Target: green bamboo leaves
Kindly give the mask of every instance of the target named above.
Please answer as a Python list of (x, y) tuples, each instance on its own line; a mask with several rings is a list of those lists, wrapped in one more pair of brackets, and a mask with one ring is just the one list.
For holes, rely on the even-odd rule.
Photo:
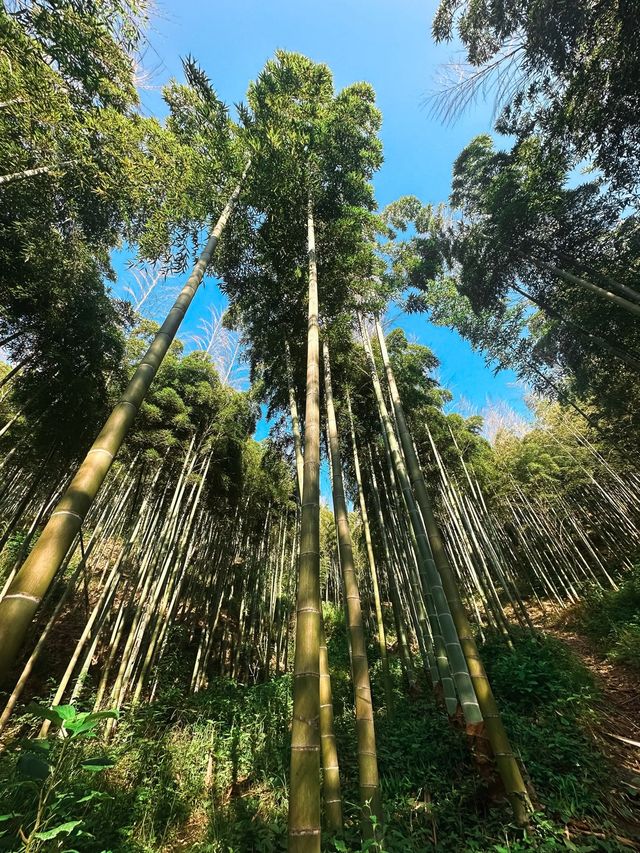
[(19, 650), (32, 618), (71, 545), (80, 531), (83, 521), (127, 434), (161, 363), (203, 278), (214, 250), (240, 192), (240, 183), (233, 191), (192, 273), (129, 383), (120, 401), (115, 408), (89, 451), (67, 490), (54, 510), (37, 543), (15, 578), (0, 604), (0, 680), (5, 677)]
[(261, 371), (272, 408), (297, 408), (295, 400), (305, 398), (304, 425), (304, 453), (293, 709), (289, 827), (289, 850), (304, 853), (320, 850), (320, 593), (319, 548), (320, 382), (319, 319), (329, 322), (342, 313), (353, 296), (353, 271), (370, 272), (373, 256), (362, 239), (362, 229), (374, 204), (370, 179), (381, 158), (377, 132), (380, 122), (371, 87), (358, 83), (335, 95), (330, 70), (297, 54), (279, 51), (248, 90), (248, 105), (243, 112), (246, 139), (255, 164), (244, 198), (246, 218), (221, 256), (221, 267), (233, 317), (247, 338), (252, 365)]

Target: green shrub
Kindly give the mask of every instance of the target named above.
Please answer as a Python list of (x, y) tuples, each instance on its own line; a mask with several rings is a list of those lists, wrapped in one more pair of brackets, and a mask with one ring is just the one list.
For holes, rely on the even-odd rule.
[[(417, 696), (406, 697), (398, 657), (391, 655), (390, 666), (396, 700), (393, 718), (383, 709), (380, 664), (373, 646), (371, 653), (377, 744), (385, 820), (376, 830), (381, 853), (529, 853), (617, 851), (624, 849), (615, 841), (609, 799), (611, 772), (584, 726), (593, 721), (592, 705), (597, 692), (587, 671), (555, 640), (522, 633), (515, 637), (513, 649), (494, 637), (481, 648), (508, 729), (532, 779), (542, 809), (525, 833), (513, 827), (507, 803), (498, 802), (475, 768), (464, 731), (450, 723), (425, 679)], [(124, 713), (108, 752), (115, 765), (90, 778), (81, 760), (97, 748), (90, 742), (74, 744), (73, 761), (59, 778), (59, 824), (82, 820), (65, 839), (38, 840), (52, 850), (76, 850), (82, 853), (163, 853), (176, 850), (209, 853), (275, 853), (286, 850), (291, 677), (286, 676), (264, 684), (244, 686), (227, 679), (215, 679), (199, 694), (184, 696), (168, 676), (157, 700)], [(325, 614), (346, 825), (343, 839), (322, 838), (325, 853), (366, 851), (360, 840), (357, 751), (348, 647), (343, 613), (327, 607)], [(16, 755), (0, 755), (0, 796), (10, 812), (34, 814), (36, 788), (14, 789)], [(567, 822), (589, 823), (612, 839), (594, 841), (571, 830), (573, 841), (567, 842)], [(18, 824), (12, 817), (1, 826), (14, 841)], [(52, 738), (52, 750), (59, 749), (59, 740)], [(25, 849), (4, 845), (5, 850)]]
[(630, 665), (640, 670), (640, 564), (626, 575), (618, 590), (609, 590), (591, 589), (574, 613), (572, 624), (597, 642), (599, 647), (613, 660)]
[(93, 777), (114, 765), (113, 759), (101, 749), (97, 751), (90, 741), (103, 720), (118, 717), (114, 710), (95, 713), (80, 712), (72, 705), (44, 707), (33, 704), (26, 710), (39, 721), (48, 720), (56, 727), (58, 736), (51, 738), (23, 738), (13, 743), (2, 765), (3, 813), (0, 817), (0, 848), (9, 851), (25, 850), (33, 853), (50, 849), (62, 849), (61, 845), (91, 843), (96, 839), (92, 831), (96, 815), (110, 798), (108, 794), (94, 786)]
[(535, 636), (524, 632), (515, 636), (514, 649), (510, 651), (502, 640), (494, 639), (486, 643), (481, 652), (508, 729), (518, 750), (540, 800), (559, 820), (566, 821), (579, 817), (592, 817), (600, 821), (607, 811), (606, 797), (613, 779), (611, 770), (586, 729), (586, 724), (593, 720), (593, 704), (598, 695), (592, 676), (561, 642), (551, 637)]

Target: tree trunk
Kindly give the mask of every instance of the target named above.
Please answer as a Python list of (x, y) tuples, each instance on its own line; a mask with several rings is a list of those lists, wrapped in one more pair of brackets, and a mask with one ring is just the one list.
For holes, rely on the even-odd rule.
[(341, 833), (343, 828), (342, 798), (337, 748), (334, 727), (334, 717), (332, 691), (324, 626), (321, 623), (321, 639), (319, 659), (320, 663), (320, 721), (321, 751), (323, 775), (323, 789), (326, 825), (330, 832)]
[(353, 550), (344, 491), (337, 426), (333, 400), (328, 343), (324, 340), (323, 351), (328, 434), (331, 453), (333, 502), (341, 566), (344, 584), (347, 621), (350, 638), (356, 719), (359, 768), (360, 794), (362, 809), (363, 835), (367, 838), (372, 836), (371, 814), (375, 816), (379, 823), (382, 818), (373, 710), (365, 636), (362, 621), (361, 605), (353, 558)]
[(296, 467), (298, 490), (300, 501), (302, 501), (302, 497), (304, 474), (304, 461), (298, 412), (296, 397), (291, 374), (290, 355), (290, 349), (287, 341), (286, 346), (287, 372), (290, 413), (292, 425), (292, 433), (294, 440), (294, 444)]
[(76, 535), (128, 432), (162, 361), (172, 342), (202, 280), (216, 245), (240, 194), (242, 179), (231, 195), (191, 275), (128, 385), (121, 399), (112, 412), (65, 493), (52, 514), (37, 543), (15, 578), (10, 589), (0, 604), (0, 684), (4, 680), (19, 651), (33, 616)]
[[(338, 758), (334, 727), (334, 718), (332, 692), (327, 648), (323, 622), (321, 613), (321, 641), (319, 657), (320, 688), (320, 724), (321, 754), (323, 774), (323, 795), (325, 806), (325, 816), (328, 829), (333, 832), (342, 832), (343, 826), (342, 801)], [(304, 476), (304, 461), (297, 406), (290, 373), (290, 366), (288, 363), (289, 398), (295, 454), (299, 499), (302, 503)], [(289, 347), (287, 343), (287, 359), (289, 359)]]
[(11, 173), (0, 176), (0, 187), (14, 182), (49, 173), (56, 167), (50, 166), (42, 166), (34, 168), (21, 171), (22, 172)]
[(30, 360), (32, 356), (28, 355), (10, 369), (0, 380), (0, 388), (1, 388), (10, 382), (22, 369)]
[(361, 319), (361, 330), (373, 382), (375, 395), (383, 428), (387, 453), (391, 458), (390, 469), (397, 478), (410, 521), (409, 531), (412, 535), (412, 544), (418, 565), (422, 590), (426, 603), (432, 630), (435, 655), (448, 713), (452, 715), (456, 713), (456, 690), (467, 722), (471, 724), (480, 722), (482, 718), (461, 648), (431, 552), (424, 525), (411, 489), (410, 481), (400, 447), (397, 441), (382, 392), (367, 332)]
[(320, 428), (318, 292), (313, 205), (309, 196), (307, 223), (309, 288), (303, 497), (301, 511), (300, 555), (297, 600), (297, 615), (294, 672), (289, 813), (288, 827), (289, 853), (319, 853), (321, 841), (320, 818), (320, 742), (319, 731), (320, 697), (319, 693), (320, 619)]
[(378, 581), (378, 576), (372, 542), (368, 514), (364, 496), (359, 456), (356, 439), (350, 396), (347, 389), (346, 397), (350, 426), (355, 477), (357, 485), (360, 510), (364, 532), (365, 542), (372, 584), (376, 617), (378, 638), (382, 666), (387, 714), (390, 718), (393, 714), (393, 695), (388, 660), (386, 638)]
[(536, 297), (532, 294), (516, 285), (512, 285), (512, 289), (537, 306), (548, 316), (576, 329), (580, 334), (585, 336), (604, 349), (634, 369), (640, 371), (640, 360), (634, 357), (634, 353), (627, 353), (600, 336), (586, 329), (578, 323), (550, 306), (543, 300)]
[(0, 348), (3, 348), (14, 340), (21, 336), (21, 335), (25, 333), (21, 330), (12, 333), (0, 340)]
[[(531, 263), (540, 269), (550, 272), (569, 283), (580, 286), (583, 290), (588, 290), (634, 314), (640, 317), (640, 304), (636, 304), (623, 297), (613, 293), (587, 280), (545, 261), (540, 260), (524, 253), (519, 253), (523, 259)], [(638, 298), (637, 293), (633, 298)]]
[(396, 568), (387, 537), (378, 488), (373, 465), (373, 459), (369, 457), (369, 478), (377, 519), (379, 535), (381, 540), (387, 568), (387, 575), (398, 644), (401, 662), (410, 692), (414, 692), (416, 688), (416, 679), (411, 656), (403, 609), (400, 597), (396, 575)]
[(522, 826), (527, 822), (532, 809), (522, 775), (505, 729), (478, 651), (460, 596), (457, 584), (447, 556), (433, 512), (420, 465), (406, 423), (380, 323), (376, 322), (377, 335), (387, 376), (390, 395), (399, 427), (401, 440), (408, 466), (411, 481), (426, 528), (434, 558), (473, 684), (499, 771), (517, 823)]

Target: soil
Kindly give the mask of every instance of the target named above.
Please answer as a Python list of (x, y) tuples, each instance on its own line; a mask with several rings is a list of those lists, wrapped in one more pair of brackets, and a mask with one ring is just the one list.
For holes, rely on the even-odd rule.
[(640, 671), (620, 663), (613, 662), (597, 649), (596, 644), (575, 630), (575, 608), (568, 608), (559, 614), (548, 610), (545, 615), (539, 610), (529, 609), (535, 627), (556, 638), (566, 645), (592, 674), (600, 692), (600, 698), (594, 708), (598, 716), (589, 726), (590, 732), (603, 753), (619, 771), (610, 804), (618, 819), (622, 836), (617, 839), (631, 848), (640, 850)]

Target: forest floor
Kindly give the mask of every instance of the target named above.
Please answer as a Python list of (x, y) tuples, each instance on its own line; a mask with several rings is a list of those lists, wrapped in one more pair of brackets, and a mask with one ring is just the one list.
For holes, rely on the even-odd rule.
[[(512, 648), (495, 635), (480, 648), (507, 727), (529, 773), (539, 806), (527, 832), (514, 828), (508, 807), (479, 773), (463, 730), (449, 721), (424, 678), (417, 694), (407, 697), (398, 658), (390, 654), (396, 708), (391, 716), (384, 705), (380, 663), (375, 646), (370, 647), (378, 758), (385, 812), (381, 853), (621, 853), (640, 849), (640, 739), (638, 671), (612, 658), (609, 644), (594, 639), (579, 608), (544, 613), (531, 608), (536, 634), (514, 628)], [(251, 686), (216, 677), (203, 692), (189, 696), (182, 685), (183, 661), (176, 655), (161, 674), (157, 701), (124, 712), (108, 750), (114, 767), (91, 778), (80, 769), (81, 751), (59, 782), (64, 820), (80, 821), (84, 834), (73, 833), (66, 848), (86, 853), (276, 853), (286, 850), (287, 783), (291, 705), (291, 676)], [(329, 607), (325, 612), (346, 823), (343, 839), (323, 838), (323, 853), (362, 853), (358, 814), (358, 767), (354, 730), (348, 648), (342, 612)], [(23, 850), (14, 833), (37, 804), (16, 776), (16, 755), (0, 755), (0, 798), (7, 814), (0, 817), (0, 850)], [(80, 751), (96, 749), (90, 740)], [(61, 849), (47, 844), (37, 850)]]
[[(559, 640), (593, 676), (599, 695), (593, 701), (594, 718), (586, 726), (600, 750), (619, 771), (618, 792), (623, 800), (629, 805), (636, 820), (629, 828), (637, 834), (640, 830), (640, 669), (615, 661), (605, 654), (601, 644), (580, 630), (580, 614), (583, 604), (561, 610), (546, 609), (544, 613), (541, 608), (528, 605), (528, 611), (536, 629)], [(623, 825), (629, 823), (627, 817), (622, 817)]]
[[(599, 651), (595, 642), (577, 631), (573, 625), (572, 612), (571, 608), (555, 618), (546, 617), (535, 626), (551, 634), (568, 646), (573, 653), (593, 675), (603, 697), (597, 704), (601, 717), (601, 725), (593, 728), (592, 733), (605, 753), (615, 760), (617, 765), (636, 774), (640, 774), (640, 673), (629, 666), (612, 661)], [(640, 793), (640, 786), (636, 790)]]

